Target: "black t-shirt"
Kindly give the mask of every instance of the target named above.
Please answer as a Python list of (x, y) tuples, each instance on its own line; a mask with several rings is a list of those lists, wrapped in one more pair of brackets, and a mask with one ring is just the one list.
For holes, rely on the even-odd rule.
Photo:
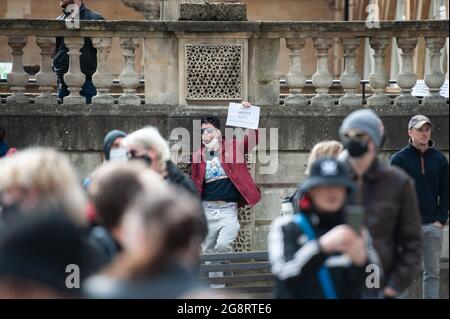
[(241, 199), (241, 195), (235, 186), (232, 182), (227, 176), (223, 169), (217, 154), (206, 151), (206, 167), (205, 178), (202, 196), (202, 201), (214, 201), (239, 202)]

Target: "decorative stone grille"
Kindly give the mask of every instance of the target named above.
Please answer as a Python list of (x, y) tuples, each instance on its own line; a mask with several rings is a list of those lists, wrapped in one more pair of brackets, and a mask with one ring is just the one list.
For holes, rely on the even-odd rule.
[(217, 45), (215, 44), (185, 44), (186, 85), (186, 100), (242, 100), (242, 56), (243, 50), (242, 45), (238, 44)]

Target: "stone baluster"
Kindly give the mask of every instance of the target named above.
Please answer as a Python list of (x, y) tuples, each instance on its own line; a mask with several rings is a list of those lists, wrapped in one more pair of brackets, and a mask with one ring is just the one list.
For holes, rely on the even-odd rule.
[(359, 48), (361, 40), (358, 38), (343, 38), (341, 41), (344, 51), (344, 57), (345, 69), (340, 78), (341, 84), (344, 90), (345, 94), (339, 100), (339, 106), (348, 106), (352, 107), (356, 106), (360, 106), (362, 103), (361, 97), (357, 96), (356, 92), (359, 87), (361, 82), (361, 78), (360, 74), (356, 71), (356, 63), (357, 49)]
[(425, 105), (446, 105), (446, 99), (439, 94), (441, 88), (445, 81), (445, 76), (442, 70), (441, 61), (441, 50), (444, 46), (446, 42), (446, 38), (426, 38), (426, 45), (429, 51), (430, 56), (429, 61), (429, 65), (428, 72), (425, 76), (425, 84), (429, 87), (430, 91), (430, 95), (424, 98), (423, 103)]
[(112, 42), (112, 38), (108, 38), (93, 38), (92, 41), (93, 45), (97, 50), (97, 68), (96, 72), (93, 76), (93, 82), (98, 91), (97, 95), (93, 97), (93, 103), (106, 104), (114, 104), (114, 98), (108, 94), (113, 83), (113, 74), (108, 71), (107, 60), (111, 50)]
[(64, 98), (64, 104), (72, 105), (73, 104), (86, 104), (85, 98), (80, 95), (81, 88), (85, 81), (85, 75), (81, 73), (80, 66), (80, 50), (84, 43), (84, 39), (80, 37), (67, 37), (64, 39), (66, 47), (69, 49), (69, 68), (68, 72), (64, 76), (64, 81), (68, 87), (69, 92), (70, 90), (70, 95)]
[(38, 97), (35, 98), (35, 102), (41, 104), (54, 105), (58, 103), (58, 98), (52, 95), (53, 90), (56, 86), (57, 78), (56, 74), (52, 71), (52, 55), (54, 51), (56, 40), (54, 37), (37, 37), (36, 40), (37, 45), (40, 47), (41, 53), (41, 67), (39, 73), (36, 74), (36, 81), (39, 86), (39, 89), (41, 93)]
[(395, 99), (394, 104), (400, 106), (410, 106), (412, 107), (418, 105), (418, 99), (411, 95), (412, 89), (416, 84), (417, 80), (417, 76), (414, 72), (413, 65), (413, 51), (416, 47), (418, 43), (418, 38), (397, 38), (397, 45), (402, 51), (401, 55), (402, 59), (401, 66), (401, 70), (397, 78), (397, 84), (401, 89), (401, 94)]
[(313, 106), (324, 107), (330, 107), (334, 105), (334, 99), (328, 94), (329, 90), (333, 83), (333, 77), (329, 70), (329, 60), (328, 62), (329, 53), (328, 52), (331, 47), (333, 43), (332, 39), (326, 38), (314, 38), (313, 43), (316, 50), (317, 64), (317, 69), (315, 74), (313, 75), (312, 80), (313, 84), (316, 88), (317, 95), (311, 99), (311, 103)]
[(25, 87), (28, 83), (29, 75), (24, 71), (23, 66), (23, 49), (27, 43), (27, 36), (12, 36), (8, 38), (8, 43), (12, 50), (11, 52), (13, 60), (12, 68), (11, 72), (7, 75), (7, 79), (12, 95), (7, 98), (7, 102), (25, 103), (29, 103), (29, 99), (24, 95)]
[(139, 84), (139, 79), (138, 75), (135, 70), (135, 51), (139, 44), (139, 39), (135, 38), (120, 38), (120, 44), (123, 50), (123, 55), (125, 62), (123, 70), (119, 77), (120, 83), (123, 88), (124, 94), (119, 97), (119, 103), (123, 105), (125, 104), (132, 105), (140, 105), (141, 101), (140, 97), (136, 93), (136, 89)]
[(389, 83), (389, 76), (385, 70), (385, 58), (386, 54), (385, 51), (389, 43), (390, 39), (388, 38), (378, 38), (370, 38), (369, 41), (371, 47), (374, 51), (374, 58), (375, 62), (372, 68), (372, 72), (369, 76), (369, 82), (374, 92), (373, 96), (370, 97), (367, 102), (369, 106), (385, 106), (390, 105), (390, 99), (385, 93), (386, 88)]
[(307, 105), (308, 101), (306, 97), (302, 95), (302, 90), (306, 83), (306, 76), (303, 71), (301, 60), (301, 51), (305, 45), (305, 40), (301, 38), (286, 38), (286, 46), (290, 51), (289, 55), (290, 59), (290, 71), (287, 75), (287, 85), (289, 88), (290, 94), (285, 100), (285, 105), (291, 105), (300, 106)]

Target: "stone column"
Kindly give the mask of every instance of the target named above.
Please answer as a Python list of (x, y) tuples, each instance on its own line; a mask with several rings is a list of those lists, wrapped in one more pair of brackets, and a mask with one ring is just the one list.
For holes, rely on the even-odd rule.
[(356, 63), (357, 49), (359, 48), (361, 40), (360, 38), (343, 38), (341, 41), (344, 51), (344, 55), (345, 69), (340, 78), (341, 84), (345, 92), (344, 96), (339, 99), (339, 105), (352, 107), (357, 106), (361, 106), (362, 102), (361, 97), (356, 95), (357, 90), (360, 85), (361, 81), (361, 77), (356, 68)]
[(93, 103), (106, 104), (113, 104), (114, 102), (113, 97), (109, 95), (109, 91), (113, 83), (113, 75), (108, 70), (107, 60), (111, 50), (112, 38), (108, 37), (109, 38), (93, 38), (92, 41), (93, 45), (97, 50), (97, 69), (93, 77), (93, 82), (97, 90), (97, 95), (93, 97)]
[(280, 39), (275, 39), (249, 38), (249, 73), (248, 77), (249, 95), (249, 102), (255, 105), (262, 106), (274, 106), (279, 105), (280, 85), (280, 61), (279, 57), (280, 49)]
[(314, 38), (313, 43), (316, 50), (317, 64), (317, 69), (315, 74), (313, 75), (312, 80), (313, 84), (316, 88), (317, 95), (311, 99), (311, 105), (319, 107), (332, 107), (334, 104), (334, 99), (328, 94), (329, 90), (333, 83), (333, 77), (329, 70), (329, 66), (328, 59), (329, 54), (328, 52), (331, 47), (333, 43), (332, 39), (328, 38)]
[(168, 34), (160, 34), (159, 37), (149, 37), (144, 39), (145, 53), (144, 73), (145, 81), (145, 96), (146, 104), (157, 105), (178, 105), (179, 99), (179, 86), (178, 39)]
[(161, 20), (166, 21), (174, 21), (178, 20), (179, 16), (179, 6), (182, 1), (183, 0), (162, 0), (161, 3)]
[(52, 62), (51, 57), (54, 51), (56, 40), (54, 37), (37, 37), (36, 41), (41, 50), (41, 67), (39, 72), (36, 76), (36, 80), (40, 90), (42, 94), (35, 98), (35, 103), (46, 104), (52, 104), (56, 105), (59, 99), (51, 94), (56, 86), (57, 78), (56, 74), (52, 71)]
[(66, 37), (64, 40), (66, 45), (69, 50), (69, 56), (70, 60), (69, 65), (69, 71), (64, 76), (64, 81), (68, 87), (69, 92), (70, 90), (70, 95), (64, 98), (64, 104), (72, 105), (75, 104), (86, 104), (85, 98), (80, 95), (81, 88), (85, 81), (85, 75), (81, 73), (80, 64), (80, 57), (81, 53), (80, 50), (84, 43), (84, 39), (81, 37)]
[(370, 38), (369, 41), (371, 48), (375, 51), (374, 56), (375, 62), (372, 68), (372, 72), (369, 76), (369, 82), (374, 92), (373, 96), (368, 99), (368, 106), (385, 106), (390, 104), (390, 98), (385, 94), (385, 90), (389, 83), (389, 77), (384, 68), (385, 64), (385, 50), (389, 44), (390, 38)]
[(402, 52), (401, 55), (402, 57), (401, 70), (397, 78), (397, 83), (401, 90), (401, 94), (395, 99), (394, 104), (400, 106), (410, 106), (412, 107), (418, 105), (418, 99), (411, 95), (412, 89), (416, 84), (417, 80), (417, 76), (414, 72), (413, 65), (413, 51), (416, 47), (418, 43), (418, 38), (397, 38), (397, 43)]
[(139, 79), (138, 75), (135, 70), (135, 51), (139, 44), (139, 39), (135, 38), (120, 38), (120, 45), (123, 50), (123, 55), (125, 62), (123, 70), (119, 77), (120, 83), (123, 88), (124, 94), (119, 97), (119, 104), (126, 105), (140, 105), (141, 101), (140, 97), (136, 95), (136, 89), (139, 84)]
[(24, 95), (25, 87), (28, 83), (29, 75), (24, 71), (23, 66), (23, 49), (27, 43), (27, 36), (12, 36), (8, 38), (8, 44), (12, 49), (11, 53), (13, 59), (12, 70), (7, 76), (7, 80), (11, 90), (13, 94), (7, 98), (7, 102), (25, 103), (29, 103), (29, 98)]
[(301, 58), (301, 51), (304, 47), (306, 41), (302, 38), (286, 38), (286, 45), (290, 52), (289, 56), (290, 58), (290, 71), (287, 75), (287, 84), (289, 88), (290, 94), (285, 100), (285, 105), (303, 106), (308, 104), (308, 101), (306, 97), (302, 95), (302, 89), (306, 83), (306, 76), (303, 71), (302, 67)]
[(446, 42), (446, 38), (426, 38), (426, 45), (429, 51), (430, 56), (429, 61), (429, 65), (428, 72), (425, 76), (425, 84), (429, 87), (430, 91), (430, 95), (424, 98), (423, 103), (425, 105), (446, 105), (446, 99), (439, 94), (441, 88), (445, 81), (445, 76), (442, 70), (441, 61), (441, 50), (444, 46)]

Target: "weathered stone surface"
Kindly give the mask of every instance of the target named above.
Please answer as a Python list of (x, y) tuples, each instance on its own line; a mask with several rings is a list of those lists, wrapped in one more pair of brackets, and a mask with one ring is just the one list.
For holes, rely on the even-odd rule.
[(253, 208), (255, 223), (260, 224), (266, 221), (272, 220), (279, 216), (280, 216), (281, 202), (282, 199), (293, 194), (295, 190), (295, 187), (287, 187), (281, 186), (279, 187), (268, 187), (262, 189), (262, 198), (260, 202), (256, 205)]
[(280, 43), (279, 39), (249, 39), (249, 101), (255, 105), (261, 106), (274, 105), (279, 104), (279, 97), (280, 87), (279, 82), (280, 76), (279, 72), (280, 68), (279, 61), (280, 47)]
[(148, 20), (159, 20), (160, 16), (160, 1), (158, 0), (122, 0), (123, 3), (128, 6), (143, 14), (145, 19)]
[(180, 20), (197, 21), (247, 21), (247, 8), (245, 4), (239, 3), (181, 3), (180, 6)]
[(103, 159), (102, 152), (65, 152), (65, 154), (69, 159), (72, 164), (75, 168), (80, 181), (87, 177), (102, 163)]
[(127, 37), (133, 36), (138, 37), (144, 37), (153, 32), (258, 32), (263, 38), (266, 33), (273, 37), (294, 37), (300, 34), (305, 37), (321, 36), (326, 37), (341, 37), (344, 32), (347, 37), (369, 37), (382, 35), (386, 37), (412, 37), (416, 36), (447, 37), (449, 30), (448, 20), (424, 21), (380, 21), (380, 28), (367, 29), (365, 21), (339, 22), (275, 22), (267, 21), (263, 22), (255, 21), (84, 21), (80, 25), (80, 29), (70, 29), (66, 27), (65, 21), (40, 19), (0, 19), (0, 35), (14, 35), (63, 36), (116, 37), (120, 36)]
[[(275, 174), (263, 174), (262, 166), (266, 166), (269, 164), (261, 164), (259, 161), (256, 169), (257, 174), (256, 177), (256, 182), (263, 184), (292, 184), (296, 185), (305, 178), (305, 174), (306, 164), (309, 156), (309, 152), (278, 152), (276, 157), (277, 165), (277, 170)], [(269, 157), (269, 153), (268, 150), (266, 156)]]
[[(213, 115), (218, 116), (222, 119), (224, 125), (227, 114), (227, 107), (184, 107), (145, 105), (136, 106), (128, 105), (124, 106), (116, 105), (79, 105), (69, 106), (65, 105), (19, 104), (8, 103), (0, 105), (0, 125), (12, 133), (8, 134), (11, 143), (20, 147), (24, 147), (38, 141), (47, 143), (55, 143), (61, 141), (59, 145), (63, 148), (86, 150), (100, 150), (102, 146), (102, 140), (108, 129), (119, 128), (130, 130), (149, 124), (157, 125), (167, 137), (172, 128), (179, 127), (186, 127), (190, 133), (192, 129), (192, 121), (204, 115)], [(302, 108), (283, 106), (268, 106), (261, 109), (260, 127), (265, 128), (268, 135), (271, 128), (278, 128), (279, 137), (278, 142), (280, 151), (308, 151), (317, 143), (325, 139), (338, 139), (338, 130), (342, 121), (351, 109), (344, 109), (340, 107), (335, 107), (329, 110), (307, 107)], [(383, 120), (387, 138), (383, 149), (392, 151), (401, 148), (407, 141), (407, 124), (410, 117), (415, 114), (427, 114), (434, 123), (433, 139), (440, 150), (448, 150), (449, 141), (448, 120), (448, 108), (433, 108), (429, 107), (407, 108), (391, 107), (387, 106), (376, 110)], [(66, 126), (78, 136), (72, 138), (76, 142), (63, 138)]]
[(162, 37), (160, 38), (147, 38), (144, 40), (145, 50), (145, 79), (146, 83), (145, 88), (145, 98), (147, 104), (160, 105), (178, 105), (178, 79), (179, 75), (178, 66), (178, 41), (174, 38), (168, 38)]

